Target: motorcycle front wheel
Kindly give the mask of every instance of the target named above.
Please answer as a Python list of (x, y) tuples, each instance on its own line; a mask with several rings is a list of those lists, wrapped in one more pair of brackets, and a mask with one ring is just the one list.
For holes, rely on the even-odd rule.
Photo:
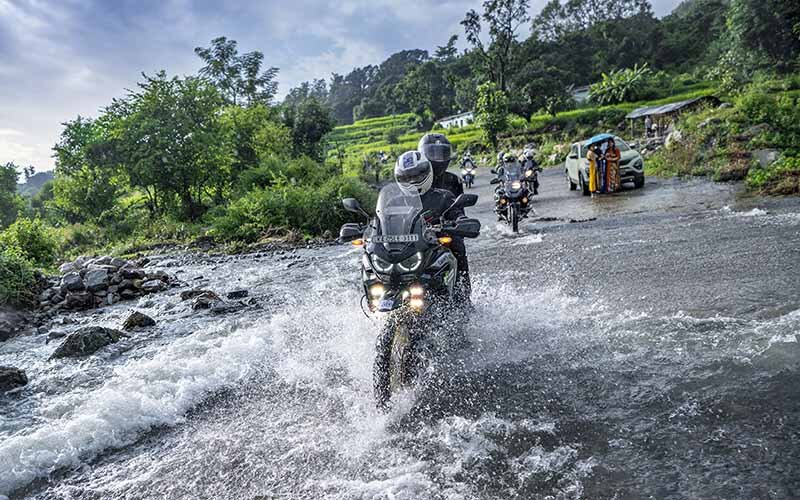
[(510, 205), (508, 211), (509, 209), (509, 221), (511, 224), (513, 233), (518, 233), (519, 229), (519, 213), (518, 208), (514, 205)]
[(373, 368), (373, 377), (374, 393), (377, 405), (385, 408), (394, 394), (412, 385), (415, 377), (415, 346), (409, 321), (401, 319), (399, 321), (388, 321), (377, 343), (376, 356)]

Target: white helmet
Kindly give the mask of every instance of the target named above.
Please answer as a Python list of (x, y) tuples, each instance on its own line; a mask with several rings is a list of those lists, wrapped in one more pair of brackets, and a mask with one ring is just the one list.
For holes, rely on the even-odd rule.
[(433, 182), (433, 169), (431, 163), (417, 151), (407, 151), (400, 156), (397, 160), (394, 172), (395, 178), (398, 183), (412, 186), (418, 189), (420, 195), (423, 195), (431, 189)]

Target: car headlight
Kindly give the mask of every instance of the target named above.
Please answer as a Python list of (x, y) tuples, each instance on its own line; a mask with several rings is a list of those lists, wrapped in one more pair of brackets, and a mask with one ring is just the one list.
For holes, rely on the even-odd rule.
[(513, 181), (511, 184), (511, 188), (515, 190), (521, 189), (522, 185), (520, 181)]
[(641, 170), (643, 167), (643, 161), (642, 159), (638, 159), (638, 160), (634, 162), (633, 167), (634, 168), (638, 170)]
[(402, 271), (407, 272), (413, 271), (417, 270), (420, 266), (422, 262), (422, 254), (418, 252), (417, 253), (399, 263), (398, 266)]
[(373, 254), (371, 257), (372, 264), (376, 271), (383, 273), (388, 273), (392, 271), (393, 265), (392, 263), (385, 260)]

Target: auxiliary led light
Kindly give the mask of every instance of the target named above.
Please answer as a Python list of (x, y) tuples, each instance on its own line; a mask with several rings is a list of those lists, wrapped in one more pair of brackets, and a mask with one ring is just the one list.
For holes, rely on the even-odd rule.
[(384, 296), (385, 290), (384, 286), (381, 284), (376, 284), (371, 287), (370, 288), (370, 295), (374, 298), (380, 298)]
[(447, 245), (451, 243), (452, 243), (453, 240), (451, 236), (443, 236), (438, 238), (438, 242), (443, 245)]
[(424, 289), (422, 286), (418, 285), (412, 285), (409, 289), (411, 295), (416, 297), (424, 295)]
[(505, 198), (502, 198), (500, 201), (501, 204), (504, 205), (508, 202), (507, 201)]
[(423, 299), (419, 298), (412, 298), (409, 302), (410, 306), (416, 308), (421, 308), (425, 305)]

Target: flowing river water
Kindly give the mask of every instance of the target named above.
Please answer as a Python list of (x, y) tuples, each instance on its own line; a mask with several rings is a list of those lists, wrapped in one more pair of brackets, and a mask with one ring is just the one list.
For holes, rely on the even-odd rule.
[(418, 387), (401, 396), (388, 414), (377, 410), (372, 400), (371, 371), (378, 320), (366, 318), (359, 307), (358, 250), (339, 246), (233, 257), (174, 254), (154, 258), (155, 266), (221, 293), (245, 287), (260, 305), (221, 317), (191, 311), (176, 290), (98, 311), (70, 316), (64, 330), (91, 324), (118, 327), (132, 307), (153, 316), (159, 324), (83, 359), (46, 360), (58, 344), (45, 344), (46, 335), (18, 337), (0, 345), (0, 364), (25, 368), (31, 381), (24, 389), (0, 398), (0, 498), (80, 499), (359, 499), (798, 498), (800, 492), (800, 201), (741, 197), (736, 187), (696, 181), (649, 181), (645, 189), (593, 200), (568, 191), (558, 170), (544, 173), (536, 217), (516, 236), (493, 218), (487, 172), (478, 173), (479, 205), (470, 210), (485, 223), (481, 238), (468, 242), (473, 272), (475, 310), (466, 333), (469, 345), (445, 354), (429, 367)]

